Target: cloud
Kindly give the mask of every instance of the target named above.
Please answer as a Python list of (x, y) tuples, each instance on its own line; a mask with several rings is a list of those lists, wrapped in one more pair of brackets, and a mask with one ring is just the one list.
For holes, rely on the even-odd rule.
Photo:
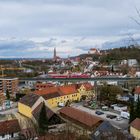
[[(41, 0), (37, 1), (33, 0), (5, 0), (0, 2), (0, 38), (3, 38), (0, 41), (0, 55), (8, 57), (12, 56), (23, 57), (47, 57), (45, 56), (52, 57), (53, 48), (56, 47), (59, 54), (63, 56), (72, 55), (79, 53), (85, 53), (91, 47), (95, 47), (102, 48), (102, 43), (109, 42), (123, 38), (124, 38), (130, 34), (136, 36), (139, 32), (139, 26), (135, 22), (130, 19), (130, 16), (139, 19), (134, 7), (140, 5), (140, 0), (105, 0), (107, 1), (101, 0)], [(12, 39), (16, 37), (16, 40)], [(139, 9), (140, 7), (136, 7)], [(9, 41), (6, 40), (9, 39)]]

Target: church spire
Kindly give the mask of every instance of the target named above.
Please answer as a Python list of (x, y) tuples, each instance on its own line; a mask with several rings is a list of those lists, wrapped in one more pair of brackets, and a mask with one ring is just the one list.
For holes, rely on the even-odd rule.
[(56, 59), (56, 48), (54, 48), (54, 59)]

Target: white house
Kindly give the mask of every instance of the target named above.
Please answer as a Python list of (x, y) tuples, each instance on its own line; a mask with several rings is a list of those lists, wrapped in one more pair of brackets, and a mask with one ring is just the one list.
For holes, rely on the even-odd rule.
[(88, 53), (91, 54), (100, 54), (100, 50), (99, 50), (95, 48), (91, 48)]
[(136, 77), (140, 77), (140, 71), (137, 71), (135, 74)]
[(138, 61), (135, 59), (128, 59), (128, 66), (130, 67), (134, 66), (138, 64)]

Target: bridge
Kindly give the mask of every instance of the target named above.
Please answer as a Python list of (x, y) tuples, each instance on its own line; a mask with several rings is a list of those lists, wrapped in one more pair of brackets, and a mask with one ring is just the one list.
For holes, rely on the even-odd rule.
[(125, 77), (126, 78), (118, 77), (95, 77), (93, 78), (20, 78), (19, 80), (20, 82), (31, 81), (43, 81), (41, 82), (46, 81), (63, 81), (61, 82), (65, 81), (63, 82), (67, 81), (65, 82), (69, 81), (71, 82), (78, 81), (96, 81), (94, 82), (99, 81), (123, 81), (121, 82), (126, 81), (136, 81), (140, 82), (140, 76), (139, 78), (135, 78)]

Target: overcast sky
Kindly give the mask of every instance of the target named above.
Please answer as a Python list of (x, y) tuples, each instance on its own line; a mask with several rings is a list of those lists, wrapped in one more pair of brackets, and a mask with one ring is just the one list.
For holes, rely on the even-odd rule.
[[(139, 36), (139, 32), (140, 28), (130, 17), (140, 20), (136, 12), (135, 7), (140, 10), (140, 0), (0, 0), (0, 57), (21, 57), (35, 57), (33, 56), (42, 57), (51, 56), (54, 47), (56, 47), (59, 55), (74, 55), (78, 53), (84, 53), (91, 47), (102, 47), (102, 43), (109, 41), (113, 41), (128, 36), (128, 34)], [(23, 43), (23, 40), (31, 40), (37, 43), (29, 42)], [(14, 44), (12, 47), (9, 45), (13, 43)], [(22, 40), (21, 42), (18, 40)]]

